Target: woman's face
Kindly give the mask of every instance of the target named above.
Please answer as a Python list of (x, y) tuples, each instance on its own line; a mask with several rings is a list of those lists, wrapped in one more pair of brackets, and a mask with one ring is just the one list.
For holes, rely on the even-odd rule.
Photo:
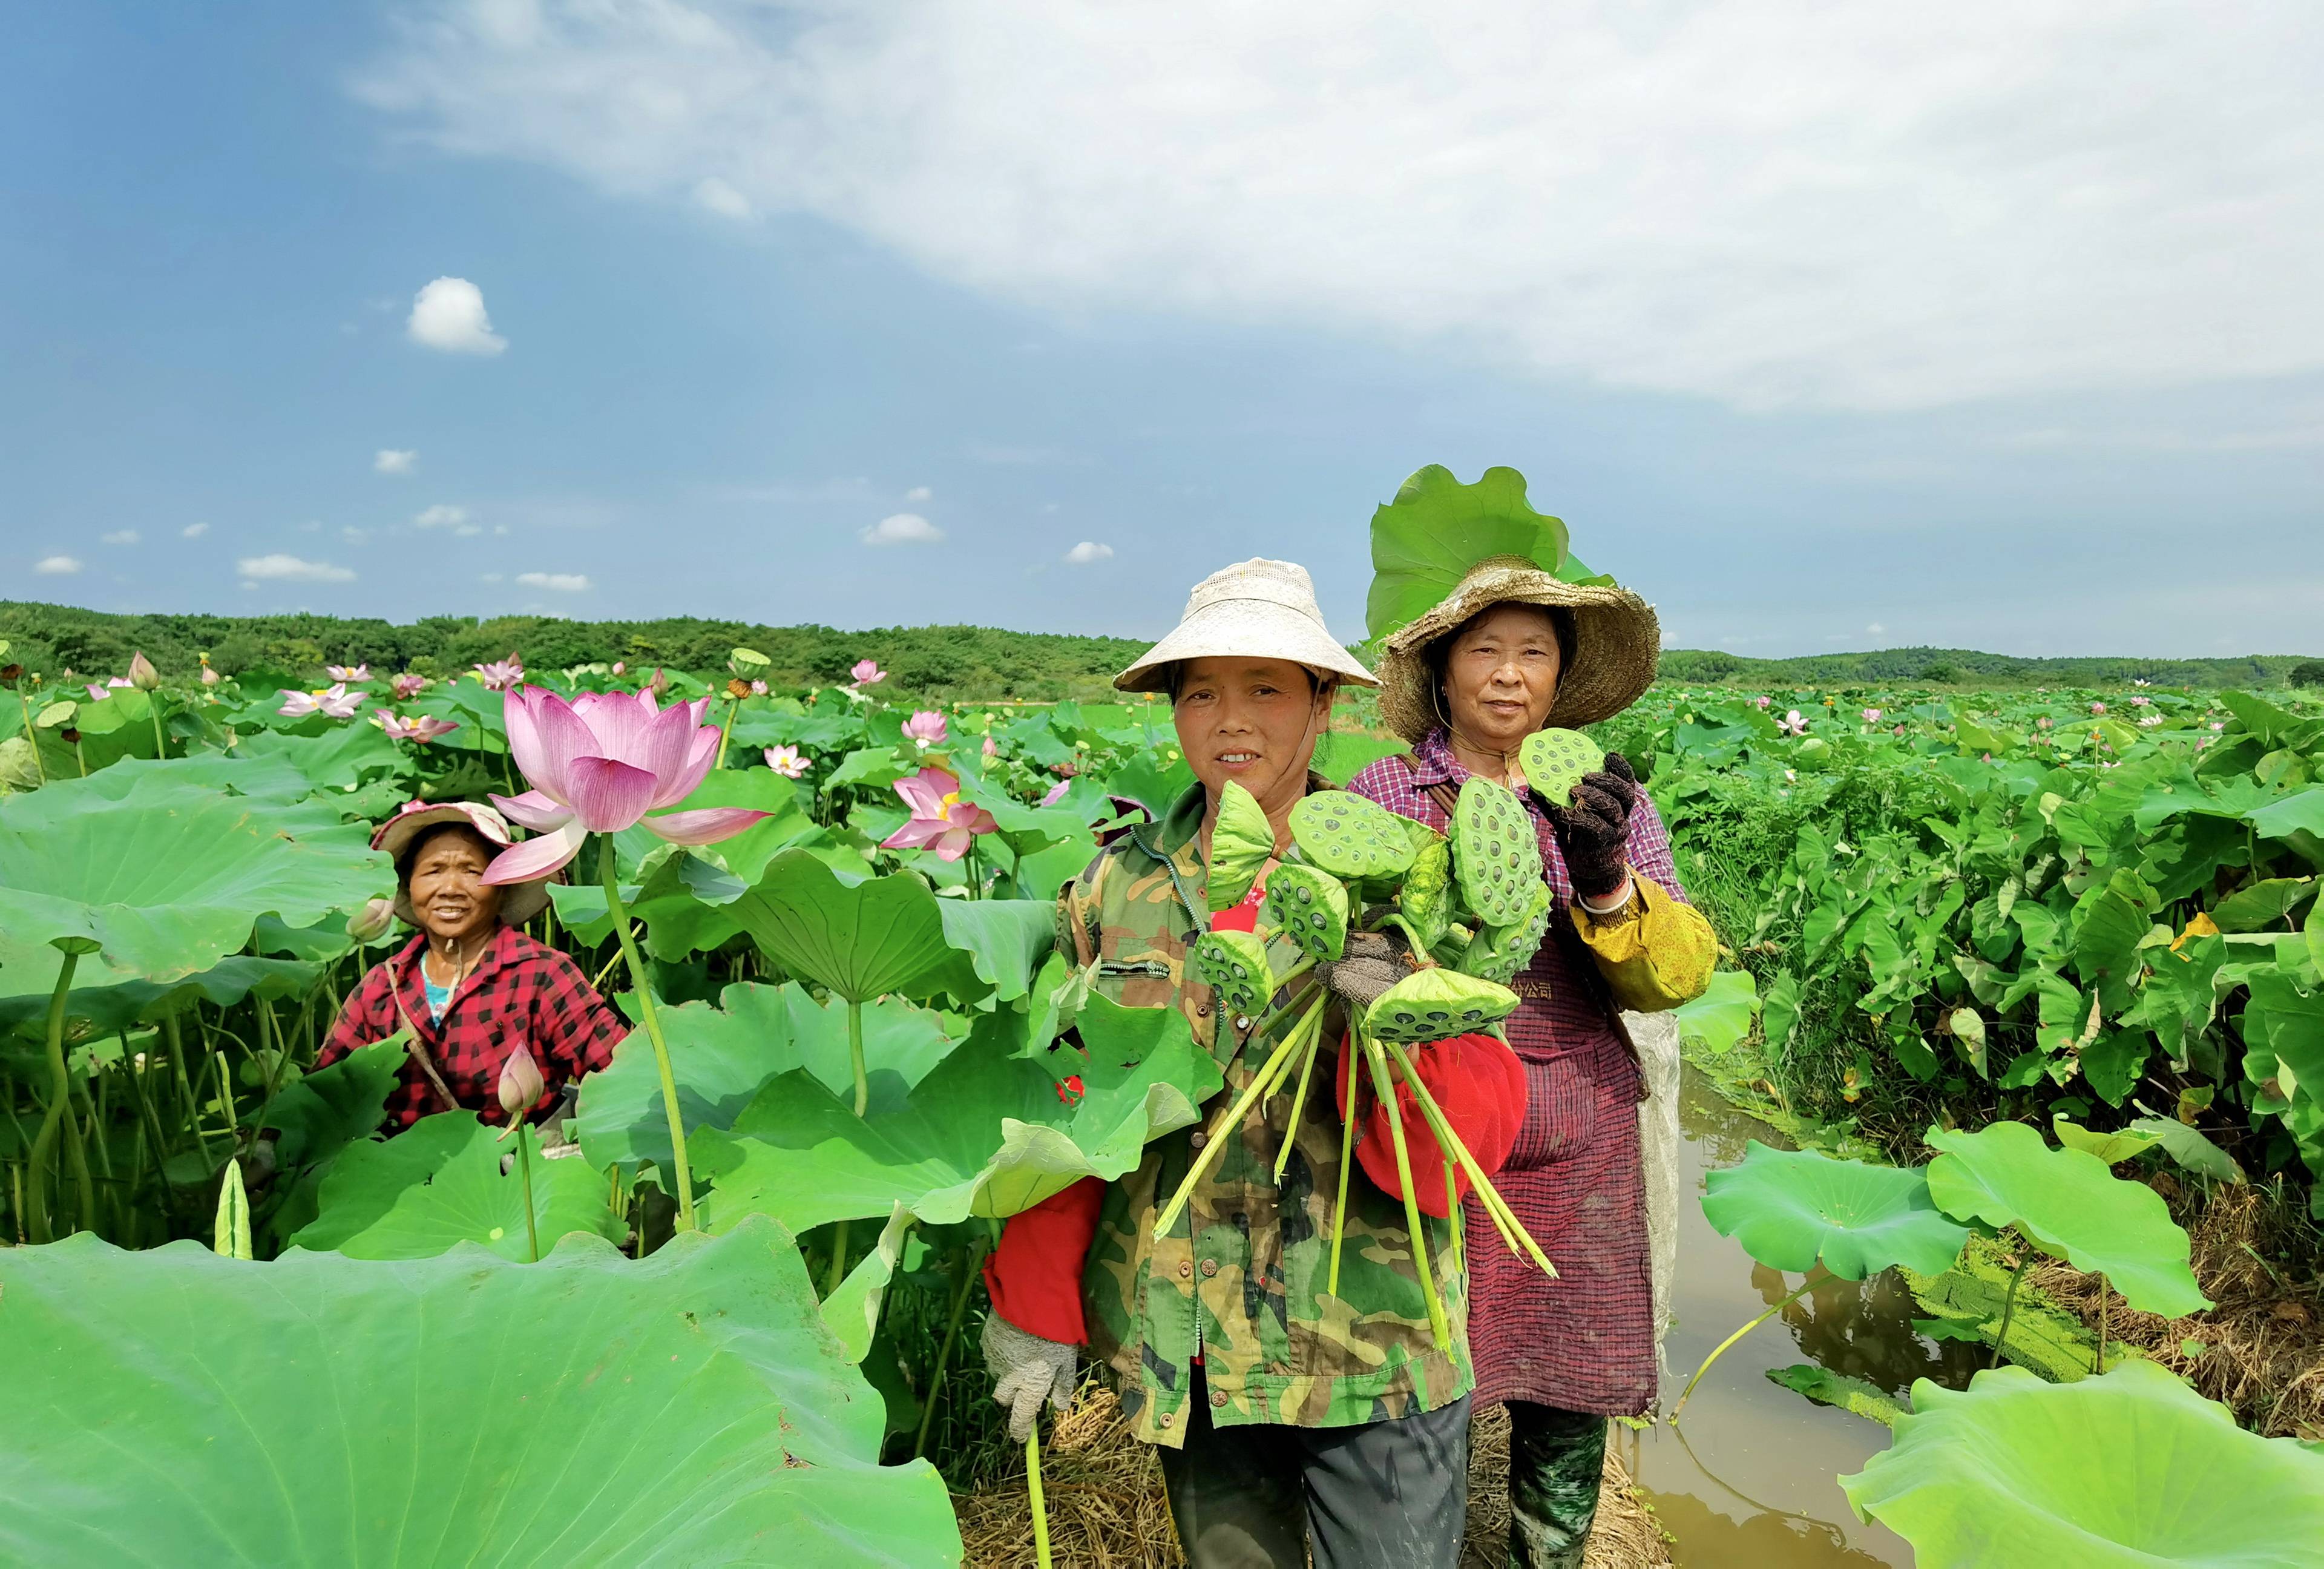
[(1305, 778), (1332, 697), (1328, 688), (1319, 689), (1304, 667), (1287, 660), (1223, 658), (1189, 660), (1181, 673), (1172, 715), (1182, 752), (1214, 806), (1228, 781), (1239, 782), (1266, 807), (1286, 806), (1304, 792)]
[(407, 886), (410, 904), (422, 928), (436, 938), (462, 943), (490, 932), (496, 922), (502, 891), (480, 881), (493, 858), (493, 850), (478, 834), (464, 828), (440, 829), (423, 839), (411, 865)]
[(1452, 727), (1462, 738), (1506, 753), (1545, 724), (1554, 702), (1560, 673), (1560, 651), (1550, 614), (1539, 606), (1504, 604), (1485, 613), (1456, 634), (1445, 665), (1444, 696)]

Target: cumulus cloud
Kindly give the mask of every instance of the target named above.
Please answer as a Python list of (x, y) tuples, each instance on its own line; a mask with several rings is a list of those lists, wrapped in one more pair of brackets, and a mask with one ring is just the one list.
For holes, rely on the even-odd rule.
[(445, 352), (495, 355), (506, 349), (506, 340), (493, 331), (479, 288), (466, 280), (449, 276), (435, 278), (417, 293), (407, 323), (407, 334), (414, 342)]
[(1885, 633), (1886, 630), (1884, 623), (1868, 623), (1865, 630), (1867, 633), (1872, 635), (1880, 635)]
[(325, 583), (341, 583), (354, 580), (356, 575), (352, 569), (331, 564), (311, 561), (285, 553), (274, 553), (257, 557), (241, 558), (237, 564), (238, 574), (246, 581), (268, 580)]
[(181, 537), (189, 540), (195, 540), (202, 537), (209, 531), (209, 523), (203, 521), (188, 525), (180, 531)]
[(699, 207), (720, 216), (735, 219), (746, 219), (752, 216), (752, 203), (743, 194), (724, 180), (710, 176), (697, 182), (693, 190), (693, 198)]
[(426, 508), (413, 517), (412, 521), (415, 527), (424, 530), (446, 529), (461, 537), (472, 537), (481, 532), (481, 526), (472, 522), (465, 507), (446, 503), (436, 503)]
[(1070, 0), (791, 8), (743, 0), (622, 0), (517, 11), (497, 0), (447, 0), (357, 82), (358, 95), (449, 151), (549, 164), (625, 197), (683, 198), (708, 165), (752, 208), (806, 211), (895, 247), (939, 277), (1041, 307), (1156, 309), (1340, 330), (1557, 375), (1761, 406), (1917, 407), (1983, 397), (2295, 374), (2324, 365), (2324, 125), (2310, 5), (2264, 0), (2221, 13), (2156, 0), (2098, 5), (1973, 0), (1945, 7), (1833, 6), (1821, 0), (1696, 0), (1679, 7), (1479, 0), (1438, 29), (1393, 0), (1296, 10), (1213, 0), (1109, 12), (1102, 27)]
[(918, 485), (904, 493), (903, 500), (912, 503), (925, 503), (932, 499), (932, 488), (927, 485)]
[(862, 531), (860, 537), (864, 544), (876, 547), (912, 544), (932, 544), (941, 542), (945, 537), (944, 531), (924, 517), (914, 513), (904, 512), (893, 514)]
[(582, 592), (590, 589), (591, 580), (584, 574), (530, 571), (518, 574), (515, 581), (521, 586), (563, 592)]
[(83, 562), (70, 555), (54, 554), (42, 558), (35, 563), (33, 569), (38, 575), (60, 576), (77, 575), (83, 570)]
[(406, 476), (414, 473), (419, 454), (414, 449), (379, 449), (375, 454), (373, 466), (375, 473), (385, 475)]
[(106, 546), (120, 547), (133, 546), (141, 542), (142, 533), (136, 529), (124, 529), (106, 532), (100, 536), (101, 542)]
[(1078, 543), (1066, 552), (1063, 558), (1068, 564), (1085, 565), (1112, 558), (1115, 553), (1113, 548), (1106, 543), (1085, 540)]

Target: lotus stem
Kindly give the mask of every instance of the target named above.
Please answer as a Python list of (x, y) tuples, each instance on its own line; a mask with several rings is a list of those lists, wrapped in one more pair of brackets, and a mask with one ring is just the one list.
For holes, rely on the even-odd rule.
[(685, 1230), (698, 1229), (695, 1214), (685, 1131), (676, 1083), (666, 1040), (658, 1016), (649, 974), (631, 932), (626, 909), (621, 899), (615, 848), (610, 836), (601, 835), (598, 848), (603, 880), (613, 927), (640, 998), (641, 1016), (656, 1061), (673, 1152), (673, 1169), (678, 1228)]
[(2106, 1371), (2106, 1350), (2108, 1329), (2111, 1291), (2104, 1271), (2099, 1271), (2099, 1321), (2095, 1372), (2102, 1376)]
[(1512, 1252), (1524, 1251), (1554, 1279), (1557, 1271), (1466, 1149), (1398, 1043), (1386, 1043), (1443, 1151), (1459, 1162), (1470, 1177), (1480, 1204), (1492, 1217)]
[(40, 757), (38, 736), (24, 693), (20, 685), (17, 689), (23, 720), (23, 734), (32, 749), (39, 780), (43, 786), (47, 782), (44, 764)]
[(2020, 1240), (2017, 1262), (2005, 1296), (2004, 1312), (1995, 1343), (1994, 1356), (1988, 1366), (1998, 1368), (2005, 1360), (2007, 1336), (2014, 1313), (2014, 1306), (2019, 1286), (2030, 1264), (2033, 1254), (2031, 1246)]
[(157, 747), (157, 760), (166, 760), (169, 755), (160, 715), (161, 702), (157, 692), (147, 694), (149, 704), (149, 715), (152, 721)]
[(1257, 1072), (1226, 1113), (1214, 1123), (1204, 1144), (1187, 1174), (1157, 1221), (1153, 1233), (1157, 1241), (1165, 1239), (1201, 1179), (1222, 1155), (1230, 1133), (1240, 1126), (1253, 1106), (1264, 1098), (1287, 1066), (1289, 1059), (1321, 1013), (1326, 994), (1318, 994), (1308, 1011)]
[(930, 1382), (912, 1454), (918, 1460), (925, 1452), (937, 1401), (946, 1376), (951, 1352), (956, 1342), (964, 1310), (984, 1256), (991, 1245), (989, 1239), (981, 1239), (976, 1247), (965, 1253), (962, 1277), (955, 1291), (946, 1326)]
[(868, 1109), (868, 1077), (863, 1041), (861, 1001), (850, 998), (847, 1009), (848, 1036), (854, 1096), (854, 1115), (860, 1119), (865, 1116)]
[(719, 743), (713, 771), (722, 771), (733, 725), (742, 697), (733, 696), (730, 699), (729, 710), (725, 724), (722, 726)]
[(1439, 1351), (1452, 1350), (1449, 1325), (1428, 1256), (1428, 1245), (1406, 1142), (1385, 1057), (1377, 1042), (1366, 1039), (1366, 1060), (1374, 1080), (1375, 1090), (1388, 1111), (1387, 1118), (1407, 1223), (1409, 1251), (1427, 1307), (1433, 1334)]
[(520, 1120), (517, 1130), (519, 1166), (521, 1181), (530, 1262), (540, 1262), (539, 1241), (529, 1161), (529, 1147), (531, 1140), (531, 1131), (530, 1125)]
[(1039, 1569), (1051, 1569), (1052, 1563), (1047, 1518), (1043, 1491), (1037, 1415), (1034, 1431), (1028, 1435), (1026, 1445), (1029, 1509), (1033, 1527), (1036, 1558)]
[(46, 1049), (51, 1081), (51, 1097), (31, 1153), (29, 1232), (33, 1243), (45, 1243), (54, 1239), (50, 1207), (49, 1163), (56, 1149), (60, 1121), (69, 1112), (69, 1077), (63, 1049), (63, 1030), (71, 982), (79, 955), (67, 951), (62, 955), (59, 977), (54, 986), (47, 1020)]
[(1449, 1155), (1443, 1158), (1443, 1168), (1448, 1223), (1451, 1228), (1449, 1244), (1452, 1258), (1452, 1267), (1456, 1274), (1465, 1270), (1465, 1259), (1462, 1240), (1463, 1218), (1457, 1185), (1454, 1161)]
[(1278, 1183), (1284, 1178), (1289, 1158), (1295, 1148), (1314, 1066), (1319, 1053), (1321, 1032), (1320, 1028), (1307, 1031), (1308, 1039), (1301, 1061), (1301, 1067), (1286, 1127), (1274, 1168), (1274, 1176)]
[(835, 1223), (833, 1232), (832, 1253), (827, 1268), (825, 1287), (823, 1295), (825, 1300), (834, 1295), (844, 1279), (850, 1239), (851, 1219), (843, 1217)]
[(210, 1159), (208, 1139), (203, 1130), (190, 1076), (186, 1066), (182, 1031), (176, 1014), (165, 1015), (164, 1027), (169, 1038), (173, 1075), (194, 1134), (205, 1163)]
[(1768, 1308), (1737, 1330), (1711, 1352), (1687, 1383), (1672, 1412), (1672, 1420), (1675, 1422), (1700, 1380), (1720, 1356), (1751, 1331), (1766, 1322), (1808, 1291), (1813, 1283), (1812, 1276), (1799, 1287), (1787, 1294)]
[[(1337, 1296), (1342, 1239), (1344, 1235), (1351, 1169), (1353, 1163), (1353, 1140), (1359, 1085), (1361, 1078), (1351, 1061), (1348, 1066), (1348, 1085), (1340, 1155), (1334, 1224), (1327, 1280), (1327, 1294)], [(1356, 1048), (1352, 1034), (1342, 1046), (1342, 1052), (1353, 1052)]]

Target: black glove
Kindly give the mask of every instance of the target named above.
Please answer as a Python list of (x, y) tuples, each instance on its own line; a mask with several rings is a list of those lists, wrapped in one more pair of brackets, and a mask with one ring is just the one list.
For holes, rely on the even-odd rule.
[(1619, 890), (1627, 874), (1627, 847), (1629, 820), (1639, 795), (1636, 776), (1623, 754), (1609, 752), (1602, 770), (1587, 774), (1572, 787), (1571, 807), (1547, 806), (1545, 809), (1578, 896), (1600, 900)]

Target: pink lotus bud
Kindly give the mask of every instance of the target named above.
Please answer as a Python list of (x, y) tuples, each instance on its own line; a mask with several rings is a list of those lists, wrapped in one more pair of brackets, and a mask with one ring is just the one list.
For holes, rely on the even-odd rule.
[(988, 735), (982, 740), (982, 753), (985, 760), (990, 761), (996, 759), (998, 755), (998, 749), (991, 737)]
[(346, 935), (356, 943), (366, 945), (379, 941), (392, 929), (394, 918), (393, 900), (385, 897), (375, 897), (368, 901), (347, 921)]
[(611, 673), (616, 676), (625, 675), (626, 669), (625, 661), (617, 660), (612, 665)]
[(219, 684), (221, 678), (217, 670), (210, 667), (205, 661), (201, 669), (201, 682), (205, 688), (213, 688)]
[(2106, 705), (2101, 701), (2094, 701), (2089, 706), (2089, 711), (2095, 715), (2104, 715), (2107, 711)]
[(902, 725), (902, 734), (907, 739), (928, 745), (942, 743), (947, 737), (946, 722), (943, 715), (935, 711), (918, 711)]
[(392, 690), (397, 700), (408, 700), (416, 696), (430, 684), (427, 677), (407, 672), (394, 677), (392, 682)]
[(141, 651), (134, 653), (128, 670), (129, 684), (139, 690), (150, 693), (157, 689), (161, 683), (158, 670)]
[(546, 1092), (545, 1080), (529, 1051), (520, 1044), (503, 1065), (496, 1086), (497, 1100), (503, 1112), (512, 1120), (518, 1119), (537, 1103)]
[(651, 694), (654, 700), (658, 705), (663, 698), (669, 690), (669, 684), (665, 671), (658, 667), (646, 689)]

